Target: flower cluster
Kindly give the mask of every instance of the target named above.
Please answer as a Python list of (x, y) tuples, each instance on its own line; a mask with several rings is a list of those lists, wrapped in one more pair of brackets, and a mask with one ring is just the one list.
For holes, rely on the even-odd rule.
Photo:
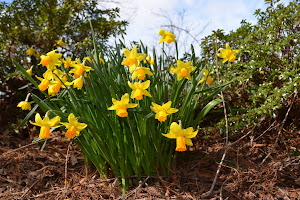
[[(85, 57), (81, 63), (77, 58), (72, 61), (72, 58), (68, 56), (66, 59), (62, 58), (62, 54), (58, 53), (57, 49), (49, 52), (45, 55), (37, 55), (37, 50), (27, 45), (27, 49), (26, 53), (30, 56), (35, 56), (40, 58), (40, 65), (46, 68), (44, 74), (43, 72), (42, 77), (35, 76), (40, 82), (37, 88), (41, 91), (45, 91), (48, 90), (48, 95), (53, 96), (57, 95), (61, 89), (73, 85), (73, 87), (79, 90), (82, 89), (84, 83), (83, 79), (89, 75), (87, 73), (93, 70), (91, 67), (85, 66), (86, 60), (92, 64), (92, 61), (90, 57)], [(34, 125), (41, 127), (39, 137), (43, 139), (47, 139), (50, 138), (50, 128), (55, 128), (59, 127), (60, 119), (59, 115), (53, 118), (54, 119), (49, 119), (48, 112), (43, 120), (38, 112), (35, 117), (35, 122), (29, 121)], [(73, 138), (79, 135), (80, 131), (84, 129), (87, 125), (83, 123), (79, 123), (75, 117), (73, 113), (71, 113), (68, 118), (69, 122), (61, 122), (61, 124), (65, 125), (68, 129), (65, 135), (68, 138)], [(25, 100), (18, 103), (17, 107), (19, 107), (23, 110), (31, 110), (31, 105), (28, 101), (30, 94), (28, 94)], [(67, 45), (60, 39), (55, 41), (57, 44), (53, 45), (61, 48)], [(28, 75), (32, 76), (33, 72), (33, 65), (31, 68), (25, 71)], [(63, 65), (65, 70), (63, 72), (59, 66)], [(100, 61), (104, 64), (103, 59), (99, 57)]]
[(55, 128), (59, 127), (59, 123), (63, 125), (68, 129), (66, 133), (65, 134), (66, 137), (72, 139), (76, 136), (79, 136), (80, 132), (81, 131), (87, 127), (87, 124), (83, 123), (79, 123), (74, 114), (72, 112), (68, 117), (68, 121), (70, 122), (60, 122), (60, 118), (61, 117), (57, 116), (51, 119), (50, 120), (48, 115), (49, 113), (48, 111), (45, 116), (43, 120), (38, 112), (35, 117), (35, 122), (30, 121), (31, 124), (41, 127), (39, 135), (40, 138), (45, 139), (49, 139), (50, 137), (50, 128)]
[[(142, 100), (143, 96), (152, 97), (152, 96), (147, 90), (150, 86), (150, 80), (140, 82), (145, 79), (146, 75), (150, 76), (154, 75), (150, 68), (140, 66), (140, 64), (144, 59), (144, 63), (155, 64), (155, 60), (145, 54), (137, 52), (137, 48), (135, 45), (131, 50), (123, 49), (125, 58), (121, 64), (129, 67), (128, 71), (132, 74), (131, 78), (133, 82), (136, 78), (140, 81), (132, 83), (128, 80), (128, 84), (132, 91), (130, 97), (131, 99)], [(186, 144), (192, 146), (191, 138), (196, 136), (198, 131), (193, 132), (193, 128), (183, 129), (175, 122), (173, 122), (170, 128), (170, 134), (163, 134), (164, 136), (177, 139), (177, 144), (176, 151), (186, 151)], [(129, 94), (127, 93), (122, 96), (120, 101), (112, 98), (113, 106), (109, 107), (108, 110), (116, 110), (116, 114), (120, 117), (127, 117), (128, 115), (127, 108), (135, 108), (140, 104), (129, 103)], [(155, 119), (161, 122), (165, 122), (167, 120), (167, 116), (179, 111), (175, 108), (171, 108), (172, 102), (173, 101), (169, 101), (162, 105), (156, 104), (154, 101), (150, 107), (150, 108), (155, 114)], [(178, 82), (184, 78), (191, 80), (191, 72), (196, 68), (191, 65), (191, 61), (185, 63), (178, 59), (176, 68), (172, 66), (170, 69), (170, 71), (177, 75)], [(165, 42), (169, 44), (176, 41), (176, 36), (169, 32), (163, 30), (159, 30), (159, 33), (162, 37), (158, 44)]]

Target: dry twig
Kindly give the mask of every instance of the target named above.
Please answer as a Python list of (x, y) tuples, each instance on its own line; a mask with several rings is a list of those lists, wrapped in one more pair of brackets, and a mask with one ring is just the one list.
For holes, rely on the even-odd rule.
[(295, 93), (292, 101), (289, 108), (286, 113), (285, 116), (284, 120), (282, 121), (280, 129), (277, 135), (277, 137), (275, 143), (274, 143), (272, 148), (271, 150), (259, 165), (259, 169), (261, 167), (264, 162), (268, 159), (274, 150), (278, 142), (281, 135), (281, 133), (283, 129), (283, 127), (288, 116), (293, 104), (295, 100), (297, 95), (297, 90)]
[[(223, 163), (226, 156), (227, 151), (229, 146), (228, 145), (228, 131), (228, 121), (226, 107), (224, 98), (223, 93), (221, 90), (221, 96), (224, 110), (225, 122), (226, 126), (226, 130), (225, 134), (226, 134), (225, 144), (225, 148), (221, 161), (218, 166), (215, 177), (211, 186), (210, 190), (201, 196), (203, 197), (207, 197), (211, 195), (213, 191), (218, 177)], [(216, 64), (217, 76), (219, 85), (220, 85), (220, 81), (218, 67), (218, 58), (216, 55)], [(215, 33), (215, 52), (217, 56), (217, 36)]]

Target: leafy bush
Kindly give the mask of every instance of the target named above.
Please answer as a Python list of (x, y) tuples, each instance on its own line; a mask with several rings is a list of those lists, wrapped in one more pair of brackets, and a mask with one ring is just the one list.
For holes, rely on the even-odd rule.
[(229, 66), (220, 69), (220, 76), (223, 82), (232, 81), (231, 85), (225, 92), (226, 98), (230, 103), (229, 111), (233, 111), (230, 114), (230, 122), (232, 130), (236, 131), (254, 123), (260, 118), (264, 116), (277, 117), (276, 111), (283, 106), (287, 104), (287, 98), (299, 88), (299, 74), (300, 46), (299, 21), (300, 15), (299, 11), (300, 7), (299, 1), (294, 1), (285, 6), (278, 1), (266, 0), (265, 2), (268, 6), (265, 12), (258, 9), (255, 13), (257, 19), (257, 24), (253, 25), (243, 20), (240, 28), (228, 34), (224, 34), (223, 30), (217, 30), (211, 35), (203, 39), (201, 44), (204, 63), (214, 65), (212, 57), (214, 50), (215, 35), (218, 39), (218, 46), (223, 46), (227, 41), (235, 48), (239, 49), (238, 57), (238, 61)]

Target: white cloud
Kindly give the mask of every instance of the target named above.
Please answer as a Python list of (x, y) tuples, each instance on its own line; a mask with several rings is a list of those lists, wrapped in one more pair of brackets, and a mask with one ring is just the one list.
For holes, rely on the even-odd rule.
[[(243, 19), (251, 23), (256, 23), (256, 19), (253, 15), (256, 9), (261, 8), (263, 11), (266, 7), (263, 0), (213, 0), (147, 0), (122, 0), (118, 6), (121, 8), (121, 18), (128, 21), (129, 25), (127, 28), (125, 39), (129, 41), (137, 41), (141, 40), (150, 47), (157, 44), (160, 37), (158, 34), (158, 30), (163, 25), (170, 24), (170, 20), (177, 25), (185, 29), (188, 29), (192, 35), (197, 36), (198, 39), (210, 34), (212, 30), (222, 29), (227, 33), (238, 28)], [(184, 20), (182, 22), (178, 13), (183, 10), (185, 10)], [(187, 39), (180, 34), (181, 39), (189, 42), (193, 42), (192, 38)], [(166, 17), (162, 17), (163, 14), (168, 15), (169, 21)], [(200, 31), (207, 25), (206, 29), (202, 32)], [(285, 4), (290, 0), (284, 0)], [(198, 36), (197, 34), (201, 32)]]

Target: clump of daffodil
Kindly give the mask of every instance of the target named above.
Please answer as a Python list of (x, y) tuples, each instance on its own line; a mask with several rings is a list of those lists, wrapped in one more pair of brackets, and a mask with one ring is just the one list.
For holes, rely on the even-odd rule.
[(65, 44), (60, 38), (59, 40), (55, 40), (56, 44), (57, 45), (61, 47), (66, 46), (66, 42)]
[(27, 49), (26, 53), (30, 56), (36, 55), (35, 54), (37, 50), (33, 48), (30, 48), (27, 44)]
[(150, 56), (147, 56), (144, 61), (144, 64), (148, 63), (152, 65), (154, 65), (154, 60), (153, 58), (152, 60)]
[(68, 56), (65, 61), (64, 58), (62, 61), (64, 65), (64, 68), (68, 69), (71, 65), (72, 66), (73, 61), (72, 60), (70, 56)]
[(86, 72), (88, 72), (94, 69), (91, 69), (93, 68), (84, 65), (84, 62), (82, 63), (78, 61), (80, 60), (76, 59), (74, 64), (72, 65), (73, 69), (69, 71), (71, 72), (68, 73), (73, 73), (75, 78), (79, 78), (83, 73), (85, 77), (87, 76)]
[(123, 60), (121, 64), (123, 65), (127, 65), (129, 68), (129, 72), (132, 73), (133, 73), (135, 69), (139, 66), (141, 60), (142, 61), (146, 56), (146, 54), (141, 53), (137, 53), (137, 48), (138, 47), (134, 46), (131, 51), (125, 48), (124, 49), (124, 54), (126, 58)]
[(144, 80), (146, 76), (146, 74), (152, 76), (153, 74), (150, 70), (149, 68), (143, 67), (138, 67), (132, 74), (132, 79), (133, 81), (136, 77), (137, 78), (141, 80)]
[(167, 138), (176, 139), (176, 151), (185, 151), (187, 150), (186, 145), (192, 146), (193, 144), (191, 138), (193, 138), (197, 135), (198, 131), (199, 130), (195, 131), (194, 132), (192, 127), (186, 128), (188, 129), (183, 129), (175, 122), (173, 122), (170, 127), (170, 132), (167, 134), (161, 134)]
[(156, 119), (157, 119), (161, 122), (167, 121), (166, 120), (168, 115), (175, 113), (179, 110), (175, 108), (171, 108), (171, 106), (172, 102), (170, 101), (165, 104), (161, 105), (155, 104), (157, 103), (152, 102), (152, 106), (150, 106), (151, 110), (152, 110), (156, 113), (155, 118)]
[(137, 82), (136, 81), (133, 85), (132, 83), (128, 81), (128, 84), (131, 89), (133, 89), (133, 91), (131, 93), (131, 98), (133, 99), (135, 98), (137, 100), (141, 100), (143, 97), (143, 95), (150, 97), (152, 97), (150, 93), (146, 90), (150, 85), (150, 80), (148, 80), (146, 81), (141, 83)]
[(76, 136), (79, 136), (80, 132), (81, 131), (87, 127), (87, 124), (83, 123), (79, 123), (74, 114), (72, 112), (70, 115), (69, 113), (68, 119), (69, 123), (67, 122), (59, 122), (64, 125), (65, 125), (68, 130), (67, 131), (65, 134), (66, 137), (72, 139)]
[(30, 123), (34, 125), (39, 126), (41, 127), (39, 137), (43, 139), (47, 139), (50, 138), (50, 128), (55, 128), (59, 127), (60, 118), (59, 116), (53, 117), (55, 118), (49, 119), (49, 118), (47, 114), (49, 113), (47, 112), (43, 120), (38, 112), (35, 117), (35, 122), (30, 121)]
[(83, 85), (83, 80), (81, 75), (80, 77), (75, 79), (75, 80), (72, 81), (73, 87), (73, 88), (77, 88), (77, 90), (78, 90), (82, 89)]
[(22, 101), (18, 103), (17, 107), (21, 107), (22, 110), (31, 110), (31, 105), (28, 101), (30, 94), (31, 93), (27, 94), (27, 96), (25, 100), (26, 101)]
[(231, 50), (231, 46), (230, 48), (229, 44), (226, 43), (226, 49), (225, 49), (222, 48), (218, 50), (222, 53), (218, 53), (217, 56), (221, 58), (223, 58), (223, 62), (221, 63), (224, 63), (228, 61), (231, 62), (233, 62), (236, 58), (234, 54), (238, 53), (239, 50)]
[(162, 36), (162, 37), (159, 42), (159, 44), (163, 42), (167, 42), (169, 44), (176, 41), (175, 39), (176, 37), (175, 35), (169, 32), (159, 29), (159, 35)]
[(173, 66), (170, 67), (170, 71), (176, 74), (177, 76), (177, 80), (179, 81), (183, 79), (184, 78), (188, 78), (186, 79), (191, 80), (191, 76), (190, 73), (196, 68), (192, 66), (191, 65), (191, 61), (190, 61), (186, 63), (182, 62), (181, 60), (177, 60), (177, 68), (173, 68), (175, 67)]
[(53, 71), (55, 68), (55, 66), (59, 66), (63, 63), (58, 59), (63, 55), (60, 53), (56, 53), (57, 50), (55, 50), (48, 52), (47, 55), (42, 55), (40, 56), (41, 60), (40, 64), (42, 64), (42, 65), (47, 67), (47, 69), (51, 69)]
[(32, 73), (33, 66), (31, 66), (31, 68), (25, 71), (31, 76), (32, 76), (33, 71)]
[(129, 103), (129, 94), (127, 93), (125, 93), (122, 97), (120, 101), (117, 100), (113, 98), (112, 99), (113, 106), (109, 107), (108, 110), (116, 110), (116, 114), (120, 117), (127, 117), (128, 115), (127, 108), (135, 108), (138, 104)]
[(206, 81), (207, 84), (212, 84), (210, 83), (214, 80), (210, 77), (209, 76), (212, 72), (213, 74), (213, 71), (209, 72), (206, 68), (205, 70), (204, 68), (203, 77), (199, 82), (198, 84), (202, 83), (202, 82)]

